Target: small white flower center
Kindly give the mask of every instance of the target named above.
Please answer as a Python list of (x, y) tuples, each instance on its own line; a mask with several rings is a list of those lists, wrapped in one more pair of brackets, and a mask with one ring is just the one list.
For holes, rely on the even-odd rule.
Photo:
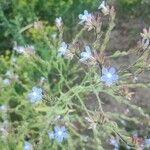
[(110, 74), (109, 72), (107, 75), (108, 78), (111, 78), (112, 76), (111, 72)]
[(35, 92), (33, 92), (33, 96), (36, 96), (38, 94)]
[(60, 137), (62, 135), (62, 131), (59, 131), (58, 134)]

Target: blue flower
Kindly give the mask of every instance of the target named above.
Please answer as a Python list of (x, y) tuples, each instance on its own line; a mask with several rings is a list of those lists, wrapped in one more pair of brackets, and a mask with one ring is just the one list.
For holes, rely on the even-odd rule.
[(92, 19), (92, 15), (89, 13), (88, 13), (87, 9), (86, 11), (85, 9), (83, 14), (79, 14), (79, 18), (81, 21), (80, 20), (79, 24), (83, 24), (85, 22), (90, 22)]
[(48, 132), (49, 139), (54, 139), (55, 137), (55, 136), (54, 132)]
[(148, 147), (149, 149), (150, 145), (150, 139), (146, 139), (146, 147)]
[(68, 134), (65, 127), (64, 126), (60, 127), (59, 126), (55, 126), (54, 131), (55, 135), (55, 139), (59, 142), (61, 142), (59, 143), (64, 142), (62, 141), (68, 138)]
[(54, 128), (54, 132), (48, 132), (49, 139), (54, 139), (58, 141), (60, 143), (61, 143), (66, 139), (68, 138), (68, 134), (66, 128), (64, 126), (60, 127), (61, 126), (55, 126)]
[(8, 86), (10, 83), (10, 79), (7, 79), (7, 78), (3, 80), (3, 85)]
[(110, 141), (110, 145), (113, 145), (114, 147), (114, 149), (112, 150), (119, 150), (119, 146), (115, 138), (113, 137), (111, 137)]
[(58, 28), (62, 26), (63, 22), (62, 23), (62, 18), (60, 17), (56, 18), (55, 21), (56, 25)]
[(37, 87), (33, 87), (32, 90), (28, 95), (29, 100), (33, 103), (36, 103), (41, 101), (42, 99), (42, 95), (43, 97), (42, 93), (42, 89)]
[(25, 142), (23, 148), (23, 150), (33, 150), (33, 148), (31, 144), (32, 143), (30, 143), (26, 141)]
[(5, 105), (1, 105), (0, 108), (0, 112), (5, 112), (7, 110), (7, 106)]
[(64, 56), (65, 54), (68, 49), (66, 48), (68, 47), (66, 43), (64, 42), (62, 42), (60, 48), (58, 50), (58, 56)]
[(81, 56), (80, 61), (83, 62), (91, 58), (92, 56), (91, 50), (89, 46), (86, 46), (85, 49), (85, 51), (80, 54)]
[(102, 74), (101, 79), (104, 83), (105, 81), (105, 84), (109, 86), (113, 84), (113, 82), (117, 81), (119, 77), (118, 76), (116, 73), (116, 69), (112, 67), (111, 68), (107, 68), (103, 67), (102, 70)]
[(25, 48), (22, 46), (14, 46), (13, 50), (19, 53), (20, 54), (26, 53), (25, 52)]

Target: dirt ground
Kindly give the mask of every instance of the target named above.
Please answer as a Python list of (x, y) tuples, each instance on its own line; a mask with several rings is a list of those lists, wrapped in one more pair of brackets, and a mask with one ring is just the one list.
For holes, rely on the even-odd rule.
[[(146, 24), (142, 19), (134, 19), (136, 20), (131, 20), (121, 21), (116, 24), (118, 24), (114, 29), (112, 33), (110, 43), (107, 48), (108, 51), (112, 51), (115, 52), (116, 50), (125, 51), (134, 46), (135, 46), (140, 38), (140, 32), (142, 32), (142, 29), (146, 27), (147, 28), (148, 28), (150, 24)], [(134, 92), (134, 95), (132, 99), (131, 100), (133, 103), (141, 107), (150, 115), (150, 89), (138, 88), (136, 88)], [(128, 109), (127, 106), (123, 106), (117, 103), (111, 98), (103, 94), (99, 94), (102, 98), (104, 105), (103, 103), (103, 107), (106, 112), (111, 110), (111, 112), (124, 112)], [(133, 55), (131, 56), (127, 56), (119, 58), (116, 59), (111, 61), (112, 66), (114, 66), (118, 69), (122, 66), (129, 66), (134, 61), (135, 57)], [(92, 94), (88, 96), (86, 102), (87, 107), (91, 110), (95, 110), (99, 109), (97, 107), (98, 105), (95, 97)], [(150, 83), (150, 71), (146, 71), (148, 72), (141, 73), (139, 77), (138, 75), (138, 79), (137, 82), (148, 83)], [(110, 149), (111, 150), (112, 148), (113, 147), (109, 148), (108, 146), (108, 150)]]

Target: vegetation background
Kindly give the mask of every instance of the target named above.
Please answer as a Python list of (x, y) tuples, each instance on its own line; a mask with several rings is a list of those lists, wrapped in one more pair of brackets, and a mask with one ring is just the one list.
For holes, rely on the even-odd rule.
[[(0, 116), (0, 128), (6, 117), (8, 121), (8, 127), (12, 127), (13, 131), (10, 131), (10, 135), (7, 141), (4, 139), (0, 139), (0, 149), (6, 146), (6, 150), (16, 150), (13, 145), (16, 145), (18, 150), (22, 149), (25, 140), (32, 142), (34, 147), (39, 141), (40, 145), (39, 150), (47, 149), (52, 145), (54, 150), (64, 148), (64, 150), (68, 146), (75, 149), (78, 144), (86, 149), (86, 146), (97, 146), (101, 145), (101, 141), (99, 139), (103, 138), (102, 142), (106, 141), (107, 134), (111, 134), (111, 130), (112, 126), (116, 128), (116, 131), (124, 133), (129, 136), (127, 133), (136, 132), (140, 131), (142, 136), (149, 135), (149, 126), (144, 127), (145, 120), (140, 115), (146, 116), (141, 109), (138, 109), (138, 106), (142, 107), (145, 112), (150, 115), (149, 88), (149, 82), (150, 80), (149, 71), (143, 73), (139, 79), (140, 84), (135, 87), (131, 85), (131, 92), (135, 92), (137, 95), (133, 101), (133, 105), (138, 105), (134, 109), (138, 110), (139, 114), (132, 113), (129, 117), (120, 114), (125, 107), (121, 105), (125, 103), (121, 98), (116, 96), (110, 87), (109, 91), (101, 89), (98, 81), (92, 87), (93, 80), (93, 73), (97, 73), (94, 68), (90, 69), (87, 67), (80, 68), (82, 67), (73, 61), (69, 61), (57, 58), (58, 45), (60, 41), (57, 41), (56, 37), (59, 38), (58, 32), (55, 23), (55, 18), (61, 16), (65, 25), (64, 30), (64, 40), (68, 43), (72, 40), (81, 28), (77, 23), (79, 21), (78, 16), (80, 14), (85, 10), (91, 12), (95, 12), (101, 2), (100, 0), (0, 0), (0, 75), (0, 107), (3, 103), (9, 106), (9, 110), (6, 114), (8, 116)], [(126, 56), (126, 51), (131, 47), (135, 45), (139, 39), (143, 28), (150, 26), (150, 0), (107, 0), (108, 3), (115, 6), (117, 16), (115, 21), (116, 25), (110, 38), (110, 42), (107, 47), (108, 54), (111, 54), (118, 50), (124, 52), (125, 57), (118, 58), (114, 57), (115, 61), (111, 60), (113, 65), (118, 69), (122, 65), (130, 66), (130, 63), (134, 61), (134, 56)], [(89, 143), (86, 142), (87, 138), (86, 134), (90, 137), (92, 133), (84, 129), (82, 131), (82, 127), (86, 125), (81, 114), (85, 116), (86, 112), (85, 106), (90, 113), (97, 109), (98, 103), (92, 100), (98, 99), (98, 96), (102, 98), (104, 104), (104, 109), (121, 127), (121, 129), (116, 126), (116, 124), (109, 124), (104, 127), (106, 131), (105, 133), (101, 128), (99, 133), (95, 133)], [(70, 130), (73, 134), (69, 140), (68, 145), (65, 143), (61, 146), (56, 144), (52, 144), (47, 137), (47, 130), (52, 129), (56, 122), (67, 126), (71, 125)], [(26, 96), (35, 84), (42, 86), (47, 93), (49, 100), (35, 107), (26, 101)], [(33, 44), (40, 57), (25, 57), (14, 53), (13, 48), (16, 43), (23, 46)], [(42, 31), (31, 28), (27, 29), (26, 32), (19, 32), (25, 27), (32, 26), (36, 21), (41, 21), (43, 25)], [(12, 82), (8, 88), (2, 85), (4, 79), (8, 76), (6, 71), (11, 71), (13, 75)], [(110, 96), (114, 96), (114, 99), (110, 98), (112, 102), (109, 102), (106, 96), (97, 92), (102, 91), (105, 93), (110, 92)], [(94, 38), (86, 33), (83, 33), (83, 38), (90, 42)], [(128, 126), (124, 126), (123, 122), (119, 122), (120, 117), (128, 121)], [(75, 125), (80, 130), (80, 123), (82, 124), (81, 131), (77, 132), (73, 130)], [(59, 115), (64, 116), (58, 122), (53, 120)], [(41, 77), (47, 78), (44, 84), (40, 82)], [(10, 59), (14, 57), (18, 56), (16, 62), (14, 62)], [(115, 95), (118, 101), (120, 100), (122, 104), (117, 104), (115, 100)], [(133, 70), (136, 70), (143, 63), (139, 63)], [(137, 124), (143, 119), (143, 127)], [(107, 31), (105, 23), (101, 30)], [(130, 80), (125, 75), (125, 79), (130, 82)], [(136, 114), (141, 119), (134, 118)], [(19, 80), (16, 79), (16, 73), (19, 77)], [(74, 108), (78, 111), (74, 113)], [(102, 119), (102, 123), (106, 121)], [(96, 90), (98, 84), (98, 91)], [(127, 102), (128, 106), (130, 101)], [(85, 99), (85, 105), (83, 102)], [(107, 147), (109, 145), (103, 145)]]
[[(76, 26), (75, 24), (78, 19), (78, 14), (80, 14), (83, 10), (87, 10), (92, 11), (99, 5), (100, 1), (98, 0), (41, 0), (43, 1), (37, 0), (0, 0), (0, 42), (1, 40), (0, 50), (1, 54), (3, 51), (12, 49), (14, 43), (13, 42), (15, 41), (20, 44), (25, 42), (25, 40), (28, 41), (28, 36), (23, 34), (24, 35), (19, 35), (19, 30), (23, 27), (28, 25), (38, 20), (45, 22), (49, 28), (52, 32), (55, 31), (54, 22), (55, 18), (59, 16), (63, 18), (67, 30), (69, 34), (68, 33), (66, 39), (70, 39), (76, 31)], [(150, 16), (150, 1), (148, 0), (108, 0), (109, 3), (114, 4), (117, 11), (117, 17), (119, 20), (119, 22), (134, 22), (131, 20), (138, 20), (133, 24), (140, 24), (140, 26), (143, 26), (143, 23), (149, 24)], [(138, 32), (137, 28), (133, 29), (132, 28), (132, 33), (136, 34)], [(129, 27), (124, 28), (121, 30), (127, 30), (125, 29)], [(121, 27), (119, 23), (118, 26), (120, 26)]]

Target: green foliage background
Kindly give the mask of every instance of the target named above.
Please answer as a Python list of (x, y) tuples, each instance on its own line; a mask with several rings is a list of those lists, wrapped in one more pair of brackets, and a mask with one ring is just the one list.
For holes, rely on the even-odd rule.
[[(24, 42), (23, 37), (17, 32), (21, 29), (20, 28), (25, 26), (38, 20), (46, 21), (47, 22), (52, 26), (54, 25), (54, 21), (56, 17), (60, 16), (64, 19), (65, 26), (68, 26), (68, 31), (71, 35), (73, 29), (70, 29), (70, 27), (74, 26), (76, 21), (78, 18), (78, 14), (82, 13), (85, 9), (91, 11), (98, 7), (98, 4), (99, 6), (101, 0), (41, 0), (0, 0), (0, 39), (1, 43), (0, 48), (0, 52), (5, 51), (3, 50), (11, 49), (14, 41), (16, 41), (19, 43), (23, 44)], [(132, 16), (136, 16), (148, 19), (150, 18), (150, 1), (148, 0), (114, 0), (117, 6), (117, 10), (120, 17), (124, 16), (125, 17)], [(108, 2), (112, 2), (112, 1), (113, 0), (108, 0)]]

